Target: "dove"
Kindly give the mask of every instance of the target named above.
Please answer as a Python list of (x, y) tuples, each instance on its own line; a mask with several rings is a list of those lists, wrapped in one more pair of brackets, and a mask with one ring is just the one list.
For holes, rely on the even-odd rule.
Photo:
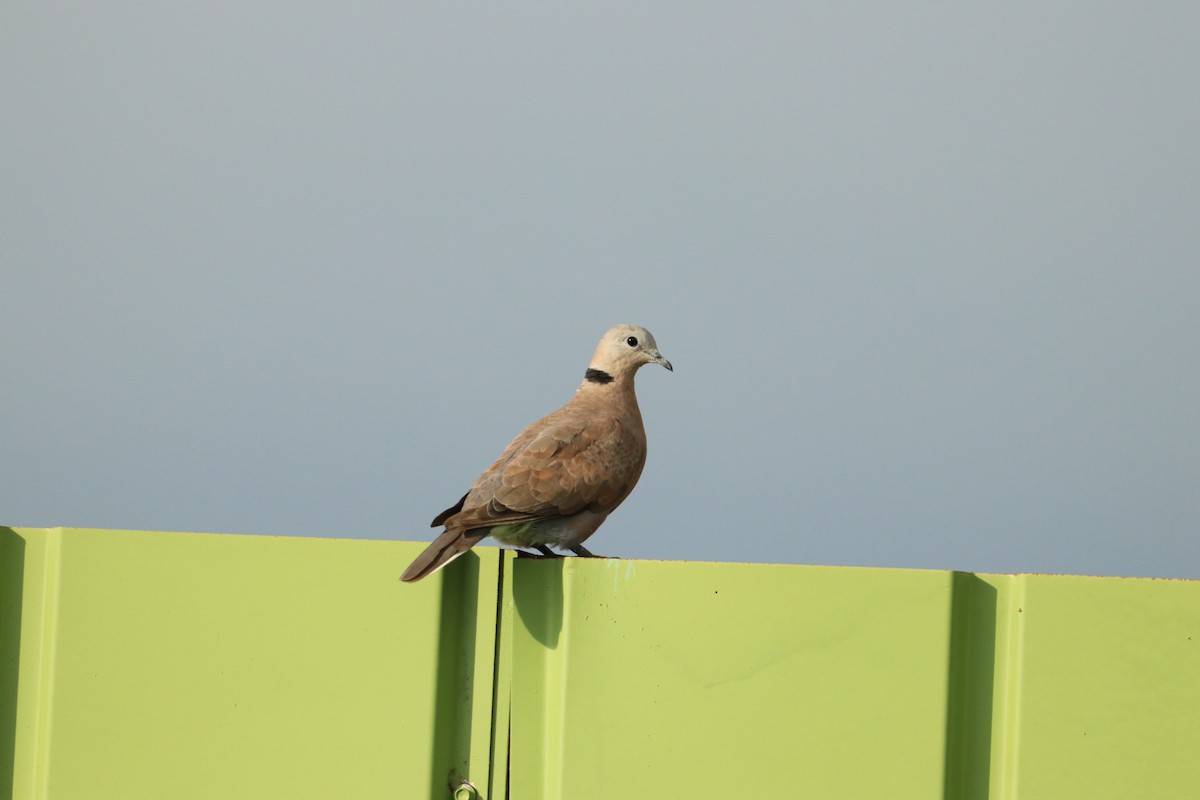
[(430, 527), (445, 526), (445, 530), (410, 565), (400, 579), (406, 582), (418, 581), (445, 566), (488, 535), (503, 544), (536, 549), (545, 556), (556, 555), (549, 547), (568, 550), (579, 556), (594, 557), (582, 544), (631, 493), (642, 472), (646, 456), (646, 437), (634, 390), (634, 375), (643, 364), (658, 364), (673, 372), (673, 366), (660, 352), (652, 334), (638, 325), (617, 325), (603, 334), (575, 395), (560, 408), (525, 428), (457, 503), (436, 516)]

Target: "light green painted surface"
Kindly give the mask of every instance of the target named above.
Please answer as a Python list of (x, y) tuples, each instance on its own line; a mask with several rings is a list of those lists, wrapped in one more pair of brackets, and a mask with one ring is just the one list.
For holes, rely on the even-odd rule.
[(949, 797), (1030, 800), (1154, 798), (1158, 800), (1193, 800), (1200, 797), (1200, 592), (1200, 582), (1191, 581), (1039, 575), (957, 575), (954, 667), (950, 684), (953, 698)]
[(454, 767), (486, 787), (489, 777), (498, 560), (495, 550), (485, 550), (415, 588), (398, 582), (399, 570), (420, 550), (418, 545), (367, 541), (106, 531), (4, 529), (7, 557), (23, 550), (21, 666), (12, 795), (23, 800), (132, 800), (139, 798), (372, 798), (445, 797), (449, 769)]
[(1004, 576), (928, 571), (578, 559), (523, 560), (484, 546), (415, 586), (397, 580), (423, 543), (84, 530), (0, 530), (0, 796), (31, 800), (175, 798), (448, 798), (456, 781), (470, 780), (486, 800), (691, 797), (929, 798), (1011, 800), (1196, 799), (1200, 790), (1200, 582), (1054, 576)]
[(557, 562), (516, 562), (511, 783), (514, 797), (699, 797), (932, 798), (1014, 800), (1196, 800), (1200, 793), (1200, 582), (1060, 576), (1004, 576), (938, 572), (789, 566), (569, 560)]
[(1010, 604), (1022, 630), (1012, 659), (1021, 665), (1010, 707), (1014, 720), (1014, 796), (1026, 800), (1066, 798), (1145, 798), (1189, 800), (1200, 798), (1200, 582), (1052, 576), (1022, 576)]
[[(546, 562), (518, 560), (515, 575), (518, 618), (512, 731), (513, 797), (786, 797), (847, 798), (941, 797), (944, 782), (951, 583), (949, 573), (755, 565), (573, 560)], [(562, 616), (542, 611), (562, 607)]]

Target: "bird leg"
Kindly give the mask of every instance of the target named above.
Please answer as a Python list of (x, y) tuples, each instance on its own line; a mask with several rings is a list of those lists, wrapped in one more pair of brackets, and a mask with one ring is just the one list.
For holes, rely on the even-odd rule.
[(592, 553), (581, 544), (578, 544), (569, 548), (567, 548), (577, 556), (589, 558), (610, 558), (612, 557), (600, 556)]
[(532, 546), (538, 551), (536, 553), (525, 550), (514, 548), (518, 557), (535, 558), (561, 558), (562, 556), (556, 553), (548, 547), (544, 545), (536, 545)]

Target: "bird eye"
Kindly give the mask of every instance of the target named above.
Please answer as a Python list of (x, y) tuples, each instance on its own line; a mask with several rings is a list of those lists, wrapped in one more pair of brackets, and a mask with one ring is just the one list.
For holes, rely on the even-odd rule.
[(635, 336), (631, 336), (626, 339), (626, 344), (631, 347), (638, 347), (638, 340)]

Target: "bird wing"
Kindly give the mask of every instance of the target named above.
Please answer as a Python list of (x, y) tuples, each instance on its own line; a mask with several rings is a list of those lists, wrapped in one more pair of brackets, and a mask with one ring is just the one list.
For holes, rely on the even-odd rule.
[(505, 450), (498, 460), (478, 479), (456, 513), (443, 518), (445, 525), (463, 529), (573, 515), (585, 509), (604, 514), (610, 513), (630, 492), (639, 478), (645, 461), (646, 443), (640, 417), (586, 412), (569, 404), (525, 429)]

